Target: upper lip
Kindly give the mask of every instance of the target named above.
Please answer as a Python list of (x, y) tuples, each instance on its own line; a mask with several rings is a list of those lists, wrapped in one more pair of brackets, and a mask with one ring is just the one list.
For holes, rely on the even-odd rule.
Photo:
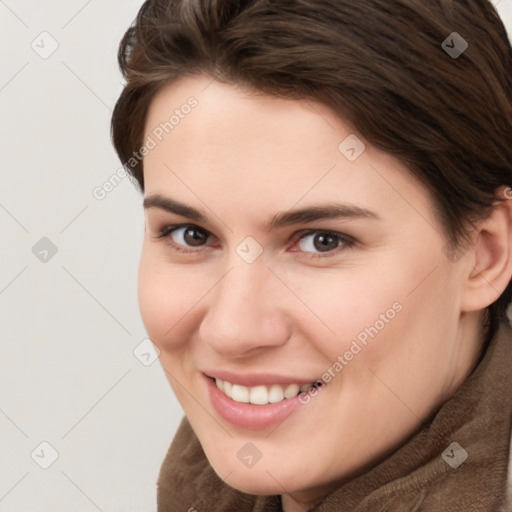
[(282, 385), (291, 384), (311, 384), (318, 380), (317, 378), (311, 379), (307, 379), (268, 373), (251, 373), (237, 374), (229, 371), (219, 370), (203, 371), (207, 377), (219, 379), (223, 381), (227, 381), (233, 384), (237, 384), (247, 387), (254, 387), (260, 385), (269, 385), (278, 384)]

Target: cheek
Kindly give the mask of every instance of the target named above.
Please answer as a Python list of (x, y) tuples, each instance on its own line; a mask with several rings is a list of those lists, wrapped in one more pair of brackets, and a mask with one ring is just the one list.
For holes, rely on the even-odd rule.
[(149, 336), (161, 349), (177, 347), (179, 340), (184, 340), (184, 336), (181, 335), (185, 324), (183, 319), (191, 314), (194, 305), (200, 297), (199, 291), (190, 285), (195, 281), (187, 273), (165, 262), (159, 261), (158, 257), (144, 248), (140, 260), (138, 276), (138, 294), (139, 308), (144, 325)]
[[(429, 349), (434, 350), (435, 346), (431, 341), (426, 347), (423, 342), (433, 334), (445, 330), (448, 324), (455, 321), (457, 301), (451, 292), (446, 290), (447, 277), (439, 267), (431, 274), (438, 263), (434, 254), (431, 258), (409, 258), (410, 264), (390, 265), (382, 272), (359, 272), (340, 280), (338, 287), (328, 283), (321, 289), (310, 283), (316, 292), (308, 295), (308, 302), (336, 335), (335, 339), (330, 335), (330, 347), (327, 339), (322, 344), (332, 360), (348, 351), (348, 360), (356, 359), (367, 365), (379, 365), (393, 356), (410, 358), (409, 351), (416, 346), (417, 353), (426, 356)], [(435, 339), (440, 339), (438, 334)]]
[(341, 272), (332, 278), (326, 276), (322, 279), (312, 278), (310, 282), (303, 282), (302, 296), (310, 309), (342, 340), (351, 340), (357, 338), (361, 334), (360, 338), (364, 339), (365, 330), (375, 325), (380, 330), (399, 315), (405, 295), (403, 291), (404, 286), (400, 279), (392, 276), (391, 271), (379, 276), (360, 271), (358, 272)]

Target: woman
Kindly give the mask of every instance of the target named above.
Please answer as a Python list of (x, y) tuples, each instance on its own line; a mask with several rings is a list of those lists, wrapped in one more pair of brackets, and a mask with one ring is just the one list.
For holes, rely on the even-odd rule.
[(512, 245), (512, 50), (497, 12), (488, 0), (328, 0), (149, 0), (120, 44), (120, 65), (127, 82), (112, 116), (113, 140), (119, 156), (144, 193), (146, 228), (139, 270), (139, 303), (147, 333), (160, 351), (160, 362), (186, 414), (163, 463), (158, 483), (158, 511), (224, 511), (505, 511), (512, 415), (512, 339), (505, 313), (511, 297)]

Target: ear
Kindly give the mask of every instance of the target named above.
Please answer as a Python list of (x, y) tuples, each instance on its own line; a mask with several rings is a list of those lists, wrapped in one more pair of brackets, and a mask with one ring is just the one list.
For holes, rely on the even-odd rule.
[(478, 223), (473, 238), (473, 244), (469, 251), (471, 257), (468, 261), (468, 273), (462, 299), (461, 310), (465, 312), (482, 310), (497, 300), (507, 287), (512, 277), (512, 189), (505, 187), (498, 189), (498, 197), (503, 199), (498, 201), (487, 217)]

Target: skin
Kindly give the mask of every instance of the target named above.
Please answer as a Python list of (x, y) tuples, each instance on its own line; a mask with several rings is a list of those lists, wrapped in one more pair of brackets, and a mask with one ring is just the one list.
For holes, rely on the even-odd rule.
[[(416, 432), (438, 407), (454, 393), (471, 372), (480, 354), (483, 339), (481, 310), (498, 297), (510, 279), (510, 200), (473, 233), (473, 244), (458, 261), (446, 257), (446, 238), (436, 217), (431, 196), (399, 160), (375, 148), (360, 135), (367, 149), (352, 163), (339, 152), (340, 142), (356, 131), (326, 106), (311, 101), (279, 99), (197, 75), (185, 78), (160, 90), (151, 104), (146, 125), (146, 136), (193, 95), (199, 103), (144, 159), (145, 198), (158, 193), (204, 211), (212, 221), (205, 224), (156, 208), (146, 208), (146, 227), (139, 271), (139, 303), (142, 317), (150, 339), (161, 349), (160, 362), (216, 473), (233, 487), (252, 494), (281, 494), (286, 512), (306, 510), (347, 478), (375, 464)], [(397, 302), (403, 309), (313, 398), (276, 427), (259, 431), (232, 426), (217, 415), (205, 391), (201, 370), (219, 367), (237, 373), (274, 373), (316, 381), (345, 353), (360, 332), (372, 325)], [(331, 201), (372, 210), (379, 218), (327, 219), (267, 230), (263, 223), (279, 212)], [(350, 236), (355, 242), (322, 252), (313, 245), (325, 229)], [(209, 238), (196, 247), (182, 228), (166, 238), (156, 238), (161, 230), (170, 224), (192, 224)], [(250, 265), (236, 253), (237, 246), (249, 235), (264, 249), (261, 255)], [(239, 449), (250, 441), (262, 452), (262, 459), (252, 468), (245, 467), (236, 456)], [(176, 252), (173, 244), (191, 252)], [(303, 237), (304, 230), (318, 231)]]

